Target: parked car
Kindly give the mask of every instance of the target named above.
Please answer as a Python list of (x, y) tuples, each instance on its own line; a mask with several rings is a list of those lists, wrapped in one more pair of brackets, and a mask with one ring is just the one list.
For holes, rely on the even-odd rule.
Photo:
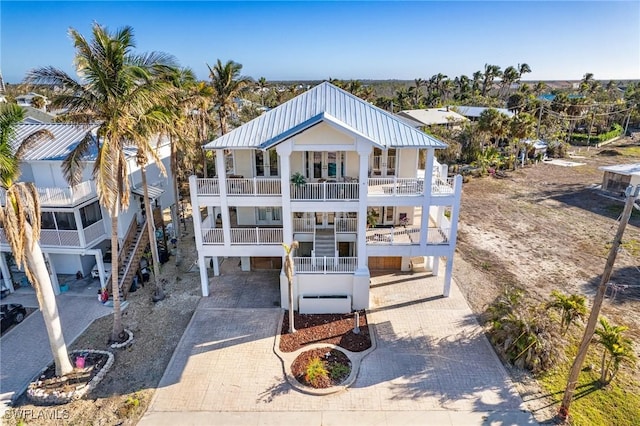
[[(111, 274), (112, 269), (111, 258), (111, 251), (107, 251), (103, 256), (103, 263), (105, 276), (108, 278)], [(91, 274), (94, 279), (99, 277), (98, 263), (92, 268)]]
[(6, 304), (0, 306), (0, 321), (1, 323), (0, 328), (2, 332), (3, 332), (11, 326), (18, 323), (22, 322), (26, 315), (26, 309), (20, 304)]

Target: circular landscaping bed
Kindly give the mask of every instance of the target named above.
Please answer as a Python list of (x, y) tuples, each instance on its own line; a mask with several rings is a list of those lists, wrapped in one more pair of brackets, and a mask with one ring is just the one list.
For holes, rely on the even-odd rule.
[(291, 371), (296, 380), (303, 385), (318, 389), (323, 389), (341, 385), (349, 376), (351, 372), (351, 361), (342, 351), (328, 347), (323, 347), (302, 352), (296, 358), (291, 366)]
[(102, 379), (110, 368), (114, 361), (114, 357), (112, 353), (106, 351), (92, 350), (71, 351), (70, 358), (75, 367), (72, 372), (64, 376), (59, 377), (55, 376), (55, 363), (50, 364), (29, 386), (26, 393), (28, 398), (36, 404), (51, 405), (64, 404), (80, 398), (93, 389)]

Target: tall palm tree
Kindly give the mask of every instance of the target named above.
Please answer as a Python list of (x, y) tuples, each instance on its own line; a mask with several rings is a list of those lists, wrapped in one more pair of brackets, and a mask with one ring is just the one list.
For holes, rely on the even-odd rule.
[(73, 370), (62, 331), (55, 297), (51, 281), (39, 243), (41, 219), (40, 206), (38, 192), (33, 184), (16, 182), (21, 174), (19, 164), (24, 153), (41, 139), (54, 137), (47, 131), (39, 131), (31, 134), (22, 141), (15, 151), (11, 145), (11, 141), (15, 136), (15, 128), (24, 118), (24, 111), (17, 104), (0, 104), (0, 185), (4, 194), (4, 205), (0, 210), (0, 221), (18, 267), (24, 266), (25, 273), (35, 290), (39, 306), (42, 312), (53, 357), (57, 376), (66, 375)]
[(235, 100), (242, 95), (251, 83), (251, 79), (241, 75), (242, 65), (231, 60), (227, 61), (224, 65), (219, 58), (213, 68), (207, 64), (210, 73), (211, 85), (214, 91), (214, 106), (217, 110), (221, 133), (224, 134), (228, 133), (228, 121), (232, 114), (238, 112), (238, 108)]
[(264, 106), (264, 92), (267, 87), (267, 81), (265, 77), (260, 77), (256, 84), (258, 89), (260, 93), (261, 105)]
[[(124, 150), (125, 145), (139, 140), (134, 133), (141, 116), (148, 113), (166, 91), (166, 83), (159, 78), (175, 66), (175, 60), (169, 55), (157, 52), (138, 54), (133, 53), (135, 46), (132, 28), (127, 26), (110, 33), (106, 27), (94, 23), (92, 30), (93, 39), (89, 41), (75, 29), (68, 30), (76, 51), (74, 60), (76, 71), (83, 79), (79, 82), (64, 72), (53, 67), (38, 68), (28, 73), (27, 81), (31, 83), (49, 84), (62, 87), (62, 91), (52, 102), (52, 106), (67, 109), (66, 119), (83, 123), (99, 123), (98, 133), (99, 149), (93, 170), (99, 201), (109, 212), (111, 219), (112, 270), (111, 274), (114, 309), (114, 320), (111, 341), (121, 341), (125, 336), (122, 320), (119, 291), (118, 238), (118, 219), (120, 211), (129, 208), (129, 172)], [(82, 167), (81, 160), (93, 145), (92, 138), (85, 138), (70, 154), (63, 163), (63, 170), (67, 179), (72, 185), (80, 181)]]
[(483, 74), (482, 89), (482, 96), (486, 96), (486, 95), (491, 89), (492, 84), (495, 78), (501, 78), (502, 74), (500, 67), (496, 65), (485, 64), (485, 70)]

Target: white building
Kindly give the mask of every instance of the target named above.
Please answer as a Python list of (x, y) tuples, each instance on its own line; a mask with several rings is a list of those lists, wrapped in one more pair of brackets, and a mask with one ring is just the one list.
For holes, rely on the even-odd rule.
[[(26, 152), (23, 158), (20, 181), (34, 183), (39, 193), (42, 214), (41, 247), (49, 266), (55, 291), (60, 292), (56, 274), (75, 274), (80, 271), (86, 277), (95, 264), (99, 266), (101, 286), (106, 288), (107, 278), (103, 266), (103, 254), (110, 248), (111, 224), (109, 213), (99, 204), (92, 172), (97, 150), (96, 144), (84, 160), (83, 182), (71, 188), (63, 176), (61, 164), (87, 133), (95, 134), (97, 126), (83, 126), (71, 124), (21, 124), (17, 126), (16, 138), (11, 142), (14, 149), (27, 136), (38, 130), (46, 129), (53, 134), (54, 140), (44, 140)], [(123, 262), (127, 251), (140, 245), (143, 250), (148, 241), (146, 232), (136, 232), (144, 221), (140, 168), (136, 164), (136, 148), (125, 148), (130, 173), (129, 177), (132, 195), (129, 209), (119, 214), (118, 229), (119, 244)], [(168, 208), (173, 204), (173, 187), (170, 175), (170, 145), (165, 139), (158, 144), (158, 153), (168, 174), (164, 177), (155, 163), (146, 166), (147, 180), (154, 206), (161, 210)], [(1, 287), (13, 291), (6, 254), (12, 252), (0, 227), (0, 269), (3, 278)], [(137, 270), (135, 256), (128, 258), (131, 263), (122, 265), (125, 272), (121, 277), (121, 284), (131, 279)], [(0, 194), (0, 203), (4, 206), (5, 200), (4, 194)]]
[(624, 164), (608, 166), (602, 166), (598, 168), (604, 172), (603, 178), (602, 189), (605, 191), (611, 192), (617, 195), (624, 195), (628, 186), (636, 186), (640, 185), (640, 163), (633, 163), (629, 164)]
[[(207, 267), (211, 257), (214, 275), (219, 275), (219, 259), (229, 256), (240, 256), (242, 269), (248, 271), (266, 264), (281, 268), (284, 254), (281, 242), (299, 241), (300, 247), (295, 251), (294, 308), (303, 313), (344, 312), (369, 307), (370, 269), (391, 269), (407, 271), (422, 262), (437, 275), (440, 257), (446, 257), (444, 296), (449, 295), (461, 191), (461, 177), (448, 178), (446, 166), (439, 165), (434, 158), (435, 150), (447, 147), (444, 143), (414, 128), (395, 116), (325, 82), (204, 146), (215, 153), (216, 174), (213, 178), (190, 178), (194, 225), (203, 296), (209, 295)], [(281, 272), (281, 306), (288, 307), (288, 280)], [(418, 159), (420, 150), (425, 150), (428, 173), (418, 173)], [(376, 227), (368, 227), (368, 221), (377, 214)]]

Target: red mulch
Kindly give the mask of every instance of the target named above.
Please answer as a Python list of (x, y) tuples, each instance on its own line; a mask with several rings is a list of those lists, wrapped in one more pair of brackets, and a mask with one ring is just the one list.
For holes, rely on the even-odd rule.
[(286, 311), (281, 331), (280, 350), (284, 352), (293, 352), (307, 345), (315, 343), (328, 343), (336, 345), (353, 352), (361, 352), (371, 347), (370, 334), (365, 311), (360, 312), (359, 326), (360, 334), (353, 333), (355, 314), (302, 314), (294, 313), (294, 322), (296, 333), (289, 334), (289, 315)]
[[(304, 385), (316, 388), (326, 388), (339, 385), (349, 376), (351, 369), (351, 363), (347, 356), (342, 352), (338, 350), (325, 347), (306, 351), (297, 356), (291, 367), (292, 373), (298, 382)], [(312, 381), (307, 375), (307, 367), (314, 358), (318, 358), (321, 362), (327, 374), (320, 374)]]

